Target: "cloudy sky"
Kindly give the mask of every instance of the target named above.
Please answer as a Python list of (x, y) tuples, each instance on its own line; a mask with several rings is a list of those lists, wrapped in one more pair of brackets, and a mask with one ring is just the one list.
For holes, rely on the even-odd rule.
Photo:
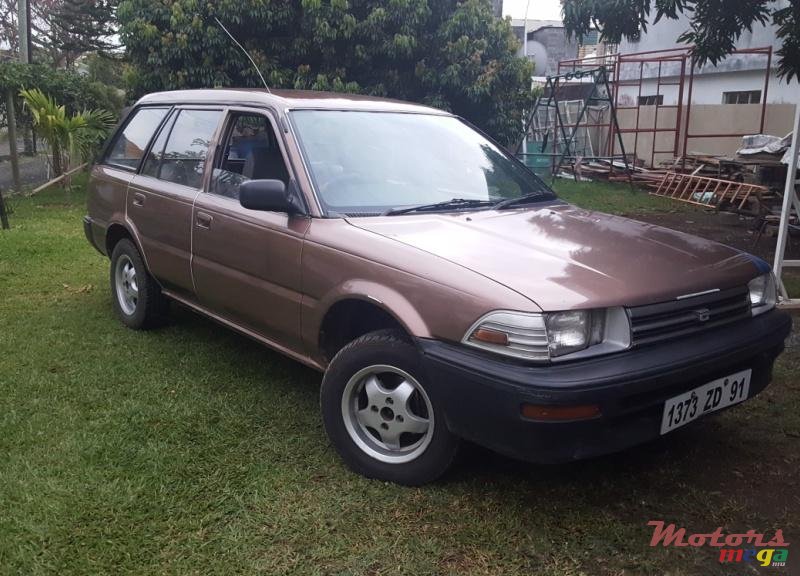
[[(553, 20), (561, 20), (561, 5), (560, 0), (530, 0), (528, 15), (528, 19)], [(504, 0), (503, 5), (503, 15), (509, 15), (513, 18), (524, 18), (526, 7), (528, 0)]]

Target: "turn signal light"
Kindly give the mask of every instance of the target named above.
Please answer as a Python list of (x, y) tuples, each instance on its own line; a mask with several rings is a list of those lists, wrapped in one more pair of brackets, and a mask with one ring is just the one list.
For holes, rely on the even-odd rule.
[(503, 332), (486, 328), (478, 328), (471, 334), (471, 339), (481, 342), (498, 345), (507, 346), (509, 342), (507, 334)]
[(550, 406), (527, 404), (523, 404), (521, 410), (522, 416), (529, 419), (544, 421), (569, 421), (590, 419), (600, 416), (601, 412), (599, 406), (595, 405), (555, 406)]

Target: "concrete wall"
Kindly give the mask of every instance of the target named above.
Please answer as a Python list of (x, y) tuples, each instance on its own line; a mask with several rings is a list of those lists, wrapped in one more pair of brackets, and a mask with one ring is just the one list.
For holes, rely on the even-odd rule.
[(492, 5), (493, 13), (496, 18), (502, 18), (503, 10), (503, 0), (492, 0)]
[(518, 46), (516, 54), (519, 58), (524, 56), (525, 31), (524, 24), (520, 24), (512, 23), (512, 31), (518, 41)]
[[(739, 133), (755, 134), (759, 133), (761, 106), (753, 104), (727, 105), (718, 104), (692, 105), (691, 114), (690, 134)], [(638, 139), (631, 133), (623, 134), (623, 141), (629, 154), (635, 152), (637, 157), (642, 160), (649, 166), (654, 143), (657, 150), (669, 150), (668, 153), (655, 154), (655, 165), (673, 158), (672, 151), (675, 139), (675, 132), (660, 132), (655, 135), (651, 133), (639, 133)], [(729, 138), (690, 138), (687, 147), (689, 154), (703, 154), (732, 156), (741, 146), (741, 137)], [(783, 136), (792, 130), (795, 106), (791, 104), (767, 104), (764, 133)], [(677, 108), (659, 108), (658, 113), (658, 128), (674, 128), (676, 124)], [(656, 106), (642, 106), (639, 112), (639, 127), (653, 128), (656, 121)], [(636, 127), (636, 110), (618, 110), (618, 120), (622, 129)], [(683, 132), (686, 120), (686, 108), (682, 113), (678, 150), (679, 155), (683, 153)], [(620, 152), (617, 145), (616, 152)]]
[(578, 43), (575, 37), (568, 39), (565, 29), (561, 26), (545, 26), (535, 30), (528, 32), (529, 48), (529, 55), (531, 51), (531, 41), (533, 41), (543, 48), (546, 54), (546, 64), (543, 70), (541, 64), (537, 63), (537, 68), (535, 72), (537, 76), (548, 76), (557, 74), (558, 64), (561, 60), (572, 59), (577, 57), (578, 49)]

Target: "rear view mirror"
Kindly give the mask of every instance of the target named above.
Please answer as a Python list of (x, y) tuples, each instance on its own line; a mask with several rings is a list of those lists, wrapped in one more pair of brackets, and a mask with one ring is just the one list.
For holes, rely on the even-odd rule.
[(282, 180), (258, 179), (244, 182), (239, 186), (239, 196), (240, 204), (247, 209), (264, 211), (283, 212), (288, 213), (294, 211), (287, 197), (286, 186)]

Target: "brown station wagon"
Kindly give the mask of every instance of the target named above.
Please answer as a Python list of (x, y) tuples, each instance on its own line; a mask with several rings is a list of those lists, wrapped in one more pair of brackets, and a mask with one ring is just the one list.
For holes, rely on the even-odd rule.
[(157, 93), (142, 98), (126, 117), (92, 171), (86, 231), (87, 239), (108, 258), (115, 311), (127, 326), (138, 329), (158, 325), (173, 300), (324, 373), (321, 391), (322, 419), (331, 442), (348, 465), (362, 475), (415, 485), (435, 479), (450, 466), (462, 438), (515, 457), (540, 462), (567, 461), (612, 452), (661, 436), (704, 415), (749, 399), (765, 388), (791, 325), (788, 315), (776, 309), (775, 281), (766, 262), (723, 245), (645, 223), (576, 208), (558, 199), (551, 189), (497, 144), (459, 118), (445, 112), (401, 102), (338, 94), (224, 89)]

